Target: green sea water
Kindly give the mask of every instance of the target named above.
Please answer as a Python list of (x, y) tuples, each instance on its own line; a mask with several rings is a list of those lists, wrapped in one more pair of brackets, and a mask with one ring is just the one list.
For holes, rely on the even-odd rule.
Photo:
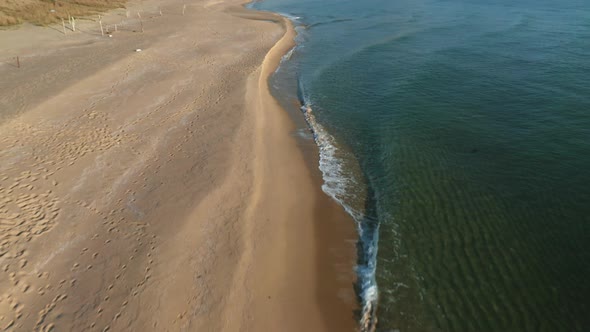
[(476, 0), (267, 0), (254, 6), (291, 15), (299, 27), (298, 47), (286, 58), (272, 82), (276, 94), (288, 95), (297, 86), (300, 97), (314, 112), (307, 115), (322, 154), (320, 168), (324, 174), (324, 190), (346, 207), (359, 223), (359, 301), (376, 305), (377, 331), (590, 331), (590, 3), (586, 1)]

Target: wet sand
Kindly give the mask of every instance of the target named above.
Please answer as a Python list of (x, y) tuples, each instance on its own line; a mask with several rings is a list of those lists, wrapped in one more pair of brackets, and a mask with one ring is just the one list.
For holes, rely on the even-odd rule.
[[(123, 9), (104, 16), (104, 25), (119, 25), (111, 38), (102, 36), (94, 21), (79, 23), (78, 31), (62, 35), (59, 29), (28, 27), (0, 32), (0, 302), (0, 328), (17, 331), (61, 330), (314, 331), (355, 331), (354, 262), (354, 225), (338, 205), (321, 192), (318, 179), (292, 137), (293, 123), (269, 92), (267, 80), (293, 42), (293, 28), (278, 15), (245, 11), (237, 1), (190, 1), (182, 16), (182, 1), (129, 3), (130, 18)], [(16, 68), (11, 59), (18, 54), (22, 67)], [(140, 32), (137, 11), (141, 13), (144, 32)]]

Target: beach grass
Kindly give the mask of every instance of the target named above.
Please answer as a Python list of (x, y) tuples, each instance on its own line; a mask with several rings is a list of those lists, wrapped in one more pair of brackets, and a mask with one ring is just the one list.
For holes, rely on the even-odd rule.
[(46, 25), (59, 22), (63, 19), (67, 20), (70, 16), (81, 17), (102, 12), (107, 10), (124, 7), (125, 0), (0, 0), (0, 26), (9, 26), (21, 24), (26, 22), (37, 25)]

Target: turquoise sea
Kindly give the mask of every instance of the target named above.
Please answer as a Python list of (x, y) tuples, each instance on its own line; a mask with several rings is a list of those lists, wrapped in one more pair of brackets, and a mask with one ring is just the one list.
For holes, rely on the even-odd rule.
[(584, 0), (268, 0), (253, 4), (255, 8), (288, 14), (298, 27), (298, 46), (286, 57), (271, 82), (274, 94), (288, 106), (296, 98), (306, 105), (302, 109), (320, 150), (320, 168), (324, 177), (324, 191), (340, 202), (355, 219), (359, 229), (358, 295), (365, 312), (354, 313), (368, 331), (376, 323), (376, 331), (590, 331), (590, 2)]

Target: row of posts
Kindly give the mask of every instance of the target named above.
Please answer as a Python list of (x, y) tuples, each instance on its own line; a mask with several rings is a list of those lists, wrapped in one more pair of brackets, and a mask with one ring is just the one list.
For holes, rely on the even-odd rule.
[[(75, 18), (71, 16), (69, 16), (69, 21), (71, 29), (75, 32), (76, 30), (75, 24), (76, 22)], [(66, 34), (66, 27), (64, 19), (62, 17), (62, 25), (64, 34)]]
[[(75, 17), (69, 16), (68, 18), (69, 26), (74, 33), (76, 30), (76, 21)], [(98, 20), (102, 37), (105, 33), (102, 22), (102, 16), (98, 14)], [(141, 28), (141, 32), (145, 32), (144, 31), (143, 21), (140, 13), (138, 11), (137, 15), (139, 19)], [(67, 34), (65, 21), (62, 17), (62, 26), (64, 35)], [(17, 69), (21, 67), (19, 55), (18, 57), (17, 55), (16, 60)], [(183, 4), (182, 13), (184, 17), (186, 9), (186, 4)], [(116, 23), (114, 26), (114, 31), (118, 31), (118, 26)], [(126, 17), (129, 18), (130, 12), (126, 10)], [(162, 11), (160, 7), (159, 12), (160, 16), (163, 16)], [(107, 33), (109, 32), (107, 26)]]
[[(73, 16), (69, 16), (68, 20), (72, 31), (76, 32), (76, 20)], [(102, 16), (98, 14), (98, 18), (99, 26), (101, 31), (101, 35), (104, 36), (105, 31), (104, 30), (102, 22)], [(141, 32), (144, 32), (143, 23), (141, 16), (142, 15), (138, 12), (137, 14), (139, 19), (141, 28)], [(62, 26), (64, 35), (67, 34), (67, 33), (65, 21), (62, 17)], [(182, 13), (183, 17), (185, 15), (186, 9), (186, 4), (183, 4)], [(163, 14), (161, 8), (159, 8), (159, 15), (162, 16)], [(129, 18), (130, 12), (126, 10), (126, 17)], [(114, 25), (115, 31), (119, 31), (118, 30), (117, 24)]]

